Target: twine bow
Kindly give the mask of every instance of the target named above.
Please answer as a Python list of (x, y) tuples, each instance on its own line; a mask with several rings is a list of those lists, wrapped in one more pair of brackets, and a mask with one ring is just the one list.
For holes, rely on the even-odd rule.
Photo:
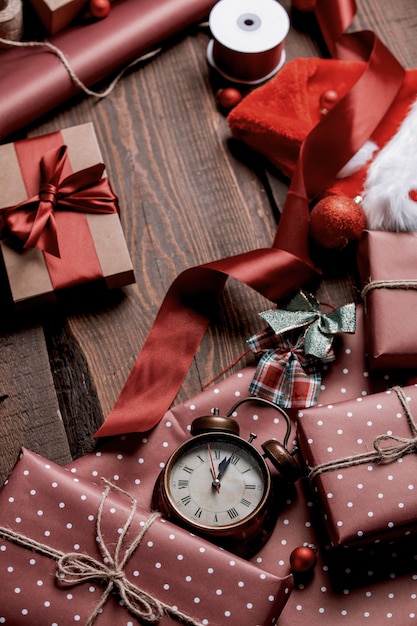
[(41, 182), (39, 193), (14, 206), (2, 209), (4, 223), (12, 234), (21, 241), (24, 249), (37, 247), (59, 258), (59, 249), (55, 210), (65, 210), (88, 213), (114, 213), (117, 209), (117, 199), (111, 188), (107, 178), (102, 177), (105, 167), (103, 163), (99, 163), (63, 178), (63, 172), (68, 158), (67, 146), (63, 145), (45, 152), (40, 162)]
[(354, 303), (347, 304), (329, 313), (324, 313), (319, 310), (319, 303), (311, 294), (301, 291), (292, 299), (286, 309), (272, 309), (259, 314), (278, 335), (292, 330), (305, 328), (304, 337), (304, 348), (306, 354), (323, 359), (330, 350), (335, 335), (340, 332), (354, 333), (356, 328), (356, 307)]
[[(308, 475), (310, 481), (314, 479), (318, 475), (324, 472), (336, 470), (372, 462), (378, 463), (389, 462), (393, 462), (409, 454), (417, 452), (417, 425), (412, 415), (408, 401), (403, 389), (398, 386), (391, 388), (396, 394), (401, 404), (411, 430), (411, 437), (404, 437), (388, 434), (383, 434), (376, 437), (373, 443), (374, 451), (365, 452), (360, 454), (348, 456), (324, 463), (318, 465), (311, 469)], [(381, 444), (385, 441), (394, 441), (396, 445), (385, 447)]]
[[(124, 569), (129, 560), (154, 522), (160, 517), (160, 513), (155, 512), (150, 515), (128, 548), (124, 549), (125, 540), (136, 513), (137, 503), (127, 492), (104, 480), (106, 487), (99, 506), (97, 517), (97, 531), (98, 545), (103, 560), (97, 559), (89, 555), (75, 552), (65, 553), (55, 549), (5, 527), (0, 527), (0, 536), (8, 540), (56, 560), (56, 576), (61, 584), (78, 585), (94, 580), (106, 586), (99, 601), (87, 620), (84, 626), (93, 626), (110, 594), (115, 590), (122, 600), (126, 609), (135, 617), (149, 623), (156, 623), (166, 614), (180, 621), (188, 626), (203, 626), (200, 621), (174, 607), (159, 600), (149, 593), (132, 584), (126, 576)], [(130, 513), (120, 533), (112, 555), (105, 542), (102, 531), (102, 519), (105, 503), (112, 488), (128, 497), (131, 503)]]

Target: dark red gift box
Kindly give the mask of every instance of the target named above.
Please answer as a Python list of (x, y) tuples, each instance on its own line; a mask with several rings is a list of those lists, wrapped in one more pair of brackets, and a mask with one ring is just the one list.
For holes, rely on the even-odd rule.
[(319, 500), (328, 534), (333, 545), (362, 545), (386, 539), (394, 540), (416, 530), (417, 506), (415, 495), (417, 468), (417, 427), (412, 416), (417, 414), (417, 385), (410, 385), (403, 388), (395, 387), (384, 392), (300, 412), (298, 420), (298, 439), (302, 456), (308, 468), (308, 478)]
[[(117, 199), (106, 178), (100, 150), (92, 122), (45, 135), (0, 146), (0, 222), (1, 250), (13, 301), (20, 307), (54, 301), (59, 290), (103, 279), (109, 288), (120, 287), (134, 282), (134, 274), (119, 218)], [(24, 247), (26, 237), (31, 238), (41, 230), (40, 239), (28, 247)], [(50, 217), (42, 223), (44, 209), (50, 212)]]
[(18, 625), (45, 626), (49, 624), (91, 624), (127, 626), (142, 622), (164, 624), (178, 623), (221, 626), (226, 623), (250, 626), (265, 626), (275, 623), (292, 590), (292, 577), (280, 578), (203, 540), (196, 537), (138, 506), (130, 495), (114, 483), (95, 483), (79, 478), (71, 471), (61, 468), (33, 453), (23, 449), (20, 459), (0, 493), (0, 623)]
[(358, 265), (361, 277), (366, 314), (365, 318), (366, 338), (366, 350), (370, 366), (374, 369), (417, 368), (417, 343), (415, 339), (417, 332), (417, 319), (414, 313), (417, 306), (417, 240), (416, 233), (406, 233), (378, 231), (365, 231), (360, 242), (358, 253)]

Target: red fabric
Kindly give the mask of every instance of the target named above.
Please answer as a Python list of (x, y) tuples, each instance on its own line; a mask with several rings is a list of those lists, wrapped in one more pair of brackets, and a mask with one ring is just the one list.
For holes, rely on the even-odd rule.
[[(341, 54), (347, 55), (351, 48), (353, 57), (359, 49), (366, 61), (358, 78), (350, 90), (307, 136), (303, 142), (272, 249), (255, 251), (188, 270), (179, 276), (170, 288), (142, 350), (115, 407), (95, 436), (111, 436), (121, 433), (148, 430), (159, 421), (177, 393), (208, 324), (209, 305), (223, 288), (228, 275), (233, 276), (275, 301), (298, 289), (315, 275), (309, 255), (309, 199), (318, 193), (369, 137), (398, 93), (404, 76), (404, 70), (377, 38), (368, 33), (363, 35), (342, 37)], [(340, 37), (340, 24), (328, 24), (336, 43)], [(340, 0), (340, 4), (350, 8), (344, 15), (353, 17), (353, 2)], [(324, 8), (331, 0), (318, 0), (317, 7)], [(369, 107), (369, 91), (373, 98), (373, 106)]]

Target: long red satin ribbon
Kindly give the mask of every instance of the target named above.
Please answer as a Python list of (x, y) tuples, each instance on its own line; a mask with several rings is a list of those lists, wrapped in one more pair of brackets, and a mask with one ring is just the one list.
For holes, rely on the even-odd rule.
[[(222, 291), (228, 276), (236, 278), (277, 303), (312, 278), (316, 273), (309, 256), (308, 234), (309, 222), (309, 200), (322, 191), (340, 169), (367, 140), (390, 106), (402, 84), (404, 70), (392, 55), (371, 32), (343, 35), (344, 31), (353, 19), (356, 9), (354, 0), (317, 0), (316, 14), (331, 53), (342, 58), (359, 58), (367, 62), (364, 72), (352, 89), (311, 132), (303, 143), (272, 248), (254, 251), (186, 270), (171, 285), (140, 354), (112, 411), (95, 436), (100, 437), (132, 432), (144, 432), (157, 424), (175, 397), (201, 341), (207, 326), (210, 307)], [(372, 93), (372, 107), (369, 107), (369, 93)]]

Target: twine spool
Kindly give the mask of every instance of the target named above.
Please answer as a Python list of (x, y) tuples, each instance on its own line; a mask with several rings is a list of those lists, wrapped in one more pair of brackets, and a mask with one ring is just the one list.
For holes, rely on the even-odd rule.
[[(14, 41), (20, 40), (23, 34), (23, 11), (22, 0), (0, 0), (0, 38), (7, 39)], [(0, 47), (4, 47), (1, 44), (0, 42)]]
[(275, 0), (221, 0), (211, 10), (209, 18), (209, 25), (213, 37), (208, 44), (207, 57), (209, 64), (228, 80), (237, 83), (255, 85), (271, 78), (282, 66), (285, 62), (284, 42), (289, 30), (290, 24), (288, 15), (282, 6)]

